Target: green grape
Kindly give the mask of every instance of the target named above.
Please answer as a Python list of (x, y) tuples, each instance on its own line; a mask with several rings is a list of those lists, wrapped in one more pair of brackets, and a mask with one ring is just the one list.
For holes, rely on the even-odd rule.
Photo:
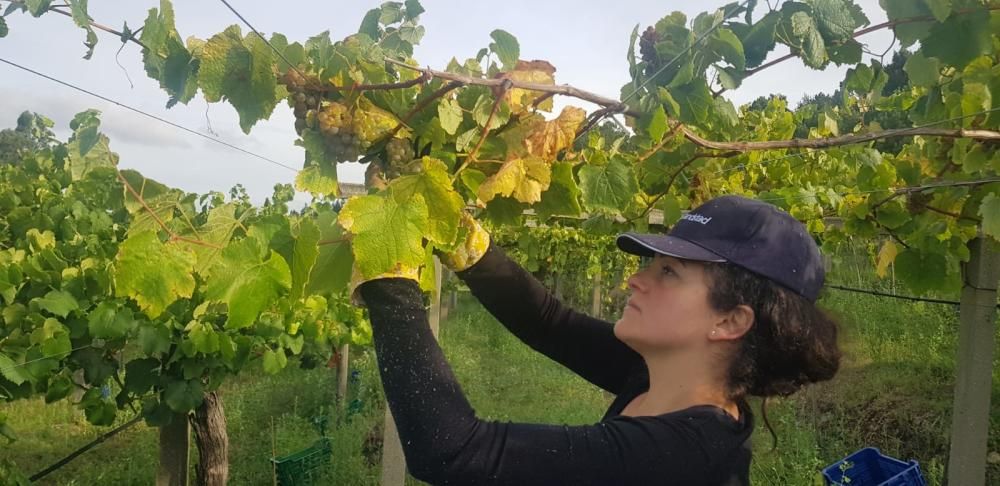
[(386, 147), (386, 152), (390, 166), (401, 166), (412, 160), (415, 154), (409, 139), (394, 138), (389, 141)]

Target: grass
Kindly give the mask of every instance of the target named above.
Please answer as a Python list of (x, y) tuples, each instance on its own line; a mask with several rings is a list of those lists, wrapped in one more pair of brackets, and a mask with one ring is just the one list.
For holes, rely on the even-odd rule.
[[(818, 484), (820, 469), (863, 447), (872, 445), (897, 458), (918, 460), (929, 485), (941, 485), (947, 452), (957, 335), (957, 311), (947, 306), (901, 302), (829, 291), (821, 303), (841, 317), (845, 363), (835, 380), (810, 387), (788, 399), (770, 401), (768, 414), (779, 436), (778, 449), (771, 451), (771, 439), (758, 415), (752, 476), (754, 484)], [(271, 453), (285, 455), (311, 445), (319, 436), (311, 420), (329, 414), (334, 453), (320, 484), (378, 485), (380, 425), (384, 412), (374, 357), (369, 353), (355, 353), (353, 366), (361, 375), (350, 396), (364, 405), (349, 421), (332, 409), (336, 377), (334, 370), (289, 368), (275, 376), (249, 372), (222, 387), (230, 439), (230, 484), (263, 485), (272, 484)], [(582, 424), (599, 421), (611, 400), (606, 394), (521, 344), (472, 301), (465, 301), (442, 326), (441, 343), (471, 403), (482, 418), (518, 422)], [(107, 429), (89, 426), (80, 412), (65, 402), (49, 405), (33, 400), (0, 405), (0, 413), (6, 413), (21, 440), (0, 450), (28, 473), (41, 469)], [(156, 461), (156, 431), (141, 424), (102, 445), (42, 481), (43, 485), (152, 484)], [(990, 451), (1000, 450), (1000, 366), (995, 366)], [(1000, 486), (1000, 466), (990, 465), (988, 484)], [(422, 484), (409, 477), (407, 485)]]

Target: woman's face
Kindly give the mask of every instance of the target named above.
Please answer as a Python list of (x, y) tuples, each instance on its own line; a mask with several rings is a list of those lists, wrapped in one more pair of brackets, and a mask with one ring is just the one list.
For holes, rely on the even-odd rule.
[(622, 316), (615, 325), (614, 332), (617, 337), (641, 354), (656, 353), (706, 345), (715, 326), (725, 317), (709, 305), (709, 276), (706, 272), (703, 263), (658, 255), (628, 279), (631, 294)]

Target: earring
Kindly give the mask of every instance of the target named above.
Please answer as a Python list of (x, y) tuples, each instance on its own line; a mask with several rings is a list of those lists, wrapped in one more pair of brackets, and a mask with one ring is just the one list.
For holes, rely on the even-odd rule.
[(711, 331), (710, 335), (713, 336), (717, 335), (716, 334), (716, 330), (712, 330), (714, 331)]

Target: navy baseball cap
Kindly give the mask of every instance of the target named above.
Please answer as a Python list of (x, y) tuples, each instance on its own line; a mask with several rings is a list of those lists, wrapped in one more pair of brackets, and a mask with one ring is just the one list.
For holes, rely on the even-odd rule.
[(683, 216), (667, 234), (650, 234), (624, 233), (617, 238), (617, 245), (623, 251), (642, 256), (666, 255), (682, 259), (709, 262), (729, 262), (778, 283), (811, 301), (815, 301), (824, 283), (825, 271), (818, 247), (803, 225), (789, 214), (770, 204), (738, 196), (722, 196), (709, 201)]

